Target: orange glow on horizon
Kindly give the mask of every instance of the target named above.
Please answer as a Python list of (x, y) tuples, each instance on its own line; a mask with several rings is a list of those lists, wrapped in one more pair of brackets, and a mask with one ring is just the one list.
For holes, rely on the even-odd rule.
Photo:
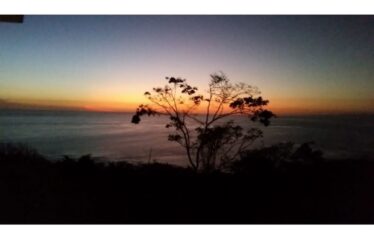
[(357, 113), (374, 113), (374, 107), (373, 100), (367, 99), (358, 99), (354, 100), (350, 99), (318, 99), (296, 98), (283, 98), (281, 99), (274, 99), (270, 101), (268, 108), (276, 114), (281, 115), (285, 115), (289, 114), (296, 115), (319, 114), (334, 114)]
[[(278, 115), (285, 115), (289, 114), (294, 115), (317, 114), (333, 114), (356, 113), (374, 113), (374, 101), (369, 99), (364, 100), (324, 99), (280, 98), (274, 99), (269, 98), (270, 102), (266, 108)], [(60, 109), (105, 112), (134, 112), (140, 104), (148, 104), (152, 107), (152, 103), (147, 99), (143, 97), (140, 97), (135, 99), (126, 98), (122, 98), (121, 101), (83, 101), (45, 100), (25, 99), (6, 101), (1, 105), (4, 107), (15, 107), (37, 109)], [(194, 111), (194, 112), (199, 114), (206, 113), (206, 106), (203, 104)], [(215, 111), (213, 106), (211, 112)], [(228, 107), (224, 110), (227, 111)]]

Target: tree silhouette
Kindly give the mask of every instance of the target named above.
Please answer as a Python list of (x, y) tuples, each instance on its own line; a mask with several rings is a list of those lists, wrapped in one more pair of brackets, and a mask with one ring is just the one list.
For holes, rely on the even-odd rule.
[(272, 112), (263, 108), (270, 102), (259, 96), (260, 92), (257, 88), (244, 83), (232, 84), (225, 74), (221, 73), (217, 74), (212, 74), (207, 93), (204, 95), (198, 92), (198, 89), (188, 84), (185, 79), (170, 77), (166, 77), (168, 84), (163, 87), (154, 87), (152, 93), (147, 91), (143, 94), (150, 100), (151, 104), (143, 104), (138, 107), (135, 114), (132, 119), (132, 123), (138, 124), (141, 120), (141, 116), (146, 115), (150, 116), (161, 115), (167, 115), (171, 121), (166, 124), (166, 128), (172, 128), (176, 131), (168, 136), (168, 140), (177, 142), (186, 150), (186, 154), (190, 165), (195, 171), (212, 171), (216, 169), (225, 167), (225, 165), (235, 159), (257, 139), (262, 137), (262, 131), (257, 128), (251, 128), (245, 132), (241, 126), (235, 124), (233, 120), (229, 116), (240, 115), (248, 116), (250, 120), (261, 123), (267, 127), (270, 123), (270, 119), (275, 116)]

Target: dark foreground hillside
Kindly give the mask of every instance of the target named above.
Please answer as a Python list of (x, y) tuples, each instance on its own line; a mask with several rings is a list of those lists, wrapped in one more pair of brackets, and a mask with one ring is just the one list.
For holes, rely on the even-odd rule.
[(0, 223), (195, 223), (374, 223), (374, 163), (363, 159), (347, 160), (325, 161), (318, 151), (312, 151), (307, 144), (292, 152), (289, 145), (280, 145), (260, 150), (253, 151), (242, 157), (241, 161), (233, 164), (228, 172), (195, 173), (190, 169), (157, 163), (134, 165), (123, 162), (117, 163), (104, 163), (96, 162), (87, 155), (75, 160), (67, 157), (57, 162), (49, 161), (35, 151), (22, 145), (8, 144), (0, 144)]

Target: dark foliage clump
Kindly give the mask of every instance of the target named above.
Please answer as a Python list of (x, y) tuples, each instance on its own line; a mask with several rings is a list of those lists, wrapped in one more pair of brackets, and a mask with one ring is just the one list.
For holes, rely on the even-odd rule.
[(218, 170), (206, 172), (197, 172), (192, 169), (157, 163), (147, 164), (131, 164), (127, 162), (102, 162), (87, 155), (77, 158), (65, 156), (59, 161), (48, 161), (34, 150), (24, 145), (14, 144), (0, 144), (0, 188), (2, 194), (0, 200), (0, 223), (137, 223), (365, 223), (373, 223), (374, 209), (373, 178), (374, 162), (360, 159), (327, 161), (323, 159), (321, 153), (308, 143), (296, 147), (289, 142), (270, 147), (247, 152), (229, 166), (231, 171), (223, 172)]
[(294, 144), (290, 142), (285, 143), (281, 143), (268, 147), (246, 151), (246, 152), (242, 154), (241, 159), (231, 164), (231, 170), (236, 174), (256, 174), (266, 172), (270, 173), (271, 171), (288, 169), (290, 167), (302, 165), (303, 166), (309, 165), (316, 166), (320, 164), (324, 161), (322, 152), (313, 148), (313, 143), (309, 142), (301, 144), (297, 149)]

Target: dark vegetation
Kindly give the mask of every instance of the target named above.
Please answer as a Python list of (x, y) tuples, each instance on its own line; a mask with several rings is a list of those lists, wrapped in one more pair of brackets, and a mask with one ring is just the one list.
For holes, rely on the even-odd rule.
[[(161, 115), (165, 115), (169, 117), (170, 121), (166, 123), (164, 127), (174, 129), (173, 133), (169, 134), (168, 140), (177, 143), (184, 148), (190, 167), (196, 171), (210, 172), (226, 168), (231, 162), (235, 160), (258, 139), (262, 137), (262, 131), (258, 128), (253, 127), (245, 131), (241, 126), (236, 124), (230, 117), (239, 115), (247, 117), (249, 122), (257, 122), (266, 126), (270, 125), (270, 120), (276, 115), (264, 108), (270, 103), (259, 95), (262, 93), (255, 87), (244, 83), (239, 83), (233, 84), (225, 74), (220, 73), (211, 75), (206, 93), (199, 92), (197, 87), (193, 87), (187, 83), (186, 79), (171, 77), (166, 77), (167, 83), (164, 87), (155, 87), (152, 92), (145, 92), (144, 94), (149, 101), (149, 104), (141, 104), (137, 109), (132, 119), (132, 123), (139, 124), (142, 116), (146, 115), (150, 116)], [(198, 109), (202, 110), (202, 114), (198, 114)]]
[[(248, 116), (248, 122), (257, 122), (267, 127), (275, 115), (265, 108), (269, 101), (262, 98), (257, 88), (242, 83), (232, 84), (224, 74), (213, 74), (205, 96), (181, 78), (167, 78), (167, 85), (144, 94), (153, 105), (140, 105), (132, 119), (133, 123), (138, 124), (144, 115), (167, 115), (169, 119), (165, 126), (173, 130), (168, 139), (181, 145), (186, 153), (188, 164), (186, 168), (158, 163), (144, 164), (131, 164), (127, 162), (99, 161), (88, 155), (75, 159), (65, 155), (60, 161), (50, 161), (31, 148), (22, 144), (0, 143), (0, 223), (186, 223), (374, 223), (374, 196), (372, 188), (374, 181), (374, 162), (361, 159), (325, 160), (321, 151), (315, 150), (312, 143), (306, 143), (296, 146), (291, 143), (283, 143), (259, 149), (252, 149), (252, 143), (263, 136), (259, 127), (245, 130), (228, 117), (237, 115)], [(202, 115), (197, 112), (199, 107), (205, 111)]]
[(5, 143), (0, 145), (0, 223), (7, 223), (374, 223), (374, 196), (373, 191), (374, 175), (374, 162), (358, 159), (328, 161), (322, 158), (322, 153), (314, 149), (309, 142), (297, 147), (290, 143), (284, 143), (266, 148), (243, 152), (239, 160), (231, 163), (226, 169), (207, 172), (197, 172), (192, 169), (157, 163), (135, 165), (124, 162), (98, 162), (88, 155), (75, 159), (65, 156), (59, 161), (49, 161), (32, 149), (24, 145)]

